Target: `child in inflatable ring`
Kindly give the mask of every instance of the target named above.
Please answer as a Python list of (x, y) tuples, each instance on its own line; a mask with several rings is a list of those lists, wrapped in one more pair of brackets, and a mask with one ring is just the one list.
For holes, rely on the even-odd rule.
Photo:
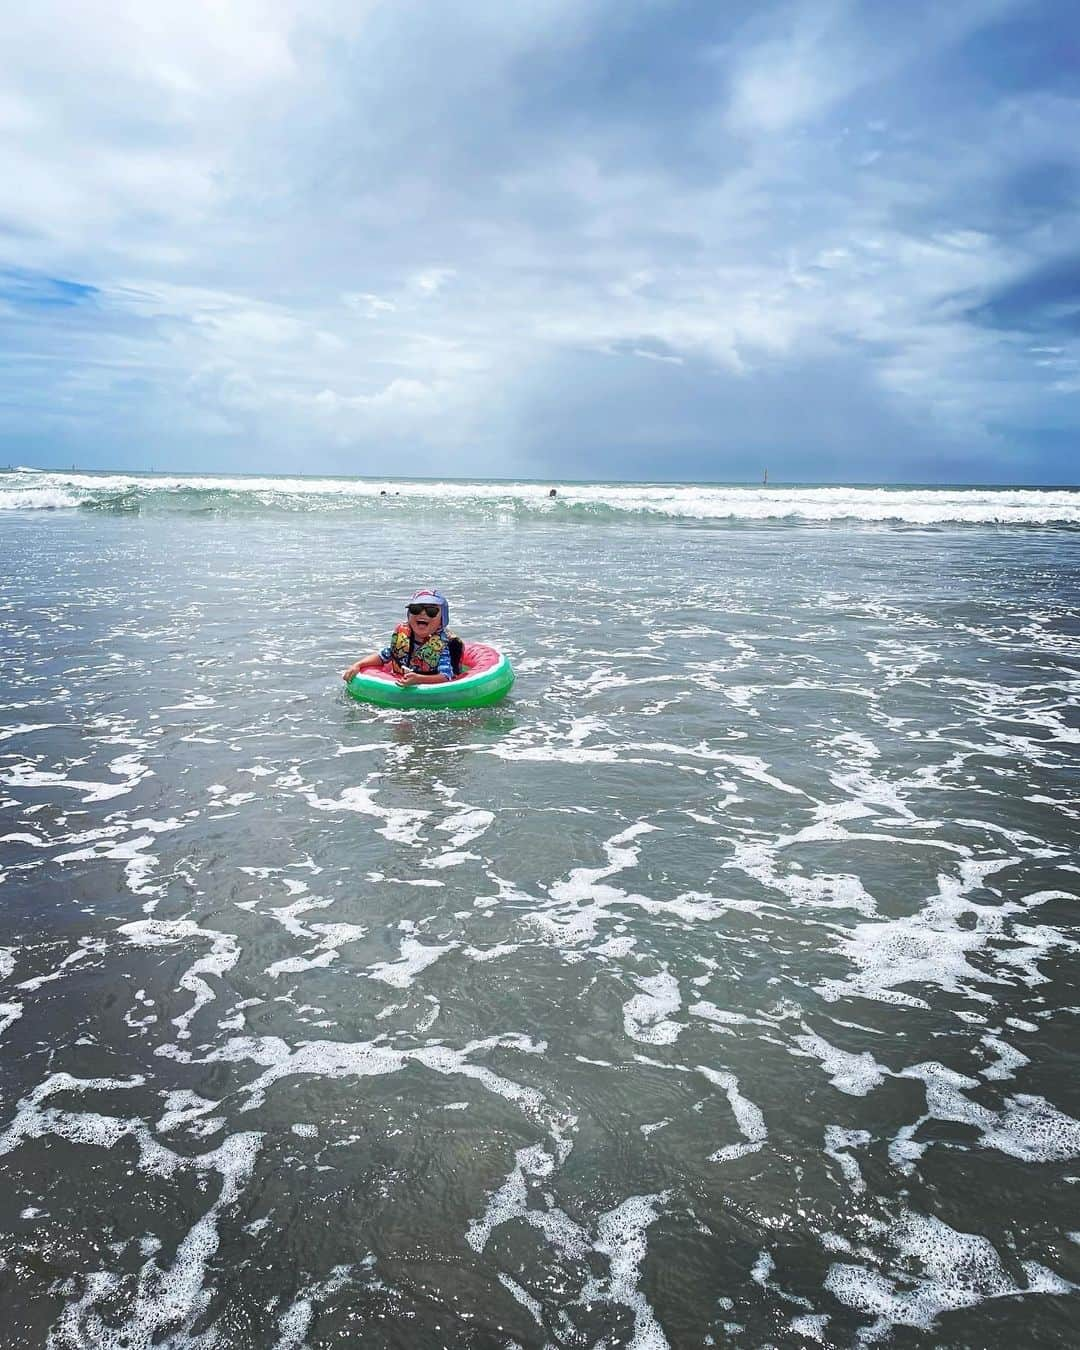
[(388, 647), (360, 659), (344, 672), (343, 679), (347, 682), (361, 671), (390, 663), (397, 684), (402, 687), (451, 681), (460, 670), (462, 643), (449, 629), (449, 604), (445, 597), (433, 588), (425, 588), (413, 594), (406, 607), (406, 620), (393, 631)]

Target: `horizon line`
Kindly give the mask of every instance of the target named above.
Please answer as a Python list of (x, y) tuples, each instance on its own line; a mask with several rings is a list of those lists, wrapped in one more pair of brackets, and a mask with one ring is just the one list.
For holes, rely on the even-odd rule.
[(537, 484), (558, 487), (563, 484), (581, 486), (690, 486), (756, 488), (767, 490), (772, 487), (795, 488), (840, 487), (862, 488), (1069, 491), (1080, 491), (1080, 481), (1070, 483), (1028, 482), (929, 482), (925, 481), (852, 479), (787, 480), (662, 478), (640, 479), (459, 475), (343, 474), (326, 472), (174, 469), (81, 466), (74, 464), (69, 467), (45, 467), (9, 464), (0, 468), (0, 473), (53, 473), (124, 474), (149, 477), (198, 477), (263, 479), (270, 478), (372, 482)]

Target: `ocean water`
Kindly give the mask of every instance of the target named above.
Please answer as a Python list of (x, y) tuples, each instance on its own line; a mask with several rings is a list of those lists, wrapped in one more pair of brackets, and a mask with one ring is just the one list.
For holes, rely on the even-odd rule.
[[(0, 973), (0, 1344), (66, 1347), (465, 1347), (1060, 1346), (1076, 1344), (1080, 1285), (1080, 924), (1080, 492), (1065, 490), (758, 488), (658, 485), (545, 485), (19, 473), (1, 474)], [(450, 596), (458, 632), (505, 647), (519, 677), (506, 703), (473, 713), (400, 714), (350, 702), (339, 672), (389, 634), (410, 591), (434, 581)]]

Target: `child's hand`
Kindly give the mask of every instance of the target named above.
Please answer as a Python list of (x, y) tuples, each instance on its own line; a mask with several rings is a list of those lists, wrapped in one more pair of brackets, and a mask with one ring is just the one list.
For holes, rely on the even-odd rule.
[(419, 676), (413, 671), (403, 669), (396, 681), (399, 686), (406, 687), (416, 685), (422, 682)]
[(363, 662), (357, 662), (343, 673), (343, 679), (347, 684), (360, 670)]

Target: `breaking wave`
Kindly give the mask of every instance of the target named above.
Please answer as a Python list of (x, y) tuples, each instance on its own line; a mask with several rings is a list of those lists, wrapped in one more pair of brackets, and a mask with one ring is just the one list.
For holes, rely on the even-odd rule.
[(926, 527), (963, 525), (1080, 527), (1080, 488), (792, 486), (579, 483), (559, 484), (556, 498), (549, 497), (550, 483), (531, 482), (293, 477), (246, 477), (58, 472), (18, 469), (0, 473), (0, 510), (27, 511), (83, 509), (108, 513), (243, 515), (274, 513), (410, 513), (419, 508), (427, 513), (434, 493), (441, 509), (479, 516), (591, 521), (649, 520), (715, 524), (823, 524), (838, 522)]

